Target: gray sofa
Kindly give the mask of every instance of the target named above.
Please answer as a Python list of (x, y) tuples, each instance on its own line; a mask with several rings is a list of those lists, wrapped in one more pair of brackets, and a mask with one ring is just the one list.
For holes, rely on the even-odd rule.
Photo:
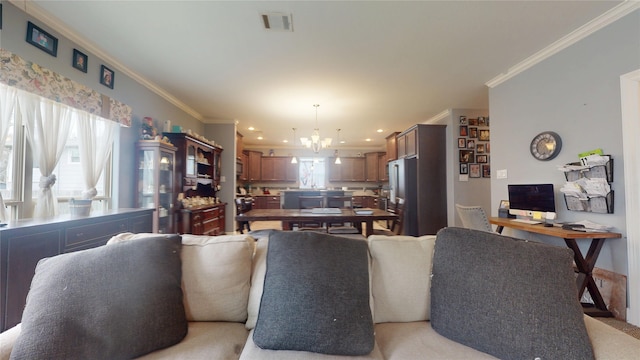
[[(107, 246), (52, 258), (38, 265), (21, 324), (0, 335), (0, 359), (67, 358), (217, 359), (479, 359), (513, 358), (638, 359), (640, 341), (582, 314), (575, 289), (569, 250), (466, 229), (446, 228), (433, 237), (371, 236), (365, 241), (299, 232), (279, 232), (211, 237), (184, 235), (158, 251), (154, 244), (171, 238), (150, 234), (121, 234), (111, 239)], [(138, 257), (148, 255), (154, 259), (150, 268)], [(79, 273), (88, 274), (86, 282)]]

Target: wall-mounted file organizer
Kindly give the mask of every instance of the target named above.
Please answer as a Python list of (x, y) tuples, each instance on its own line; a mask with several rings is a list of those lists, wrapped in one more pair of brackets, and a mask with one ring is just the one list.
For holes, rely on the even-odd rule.
[[(566, 205), (568, 210), (601, 213), (614, 213), (614, 193), (609, 184), (613, 182), (613, 158), (609, 155), (603, 155), (602, 158), (596, 159), (603, 161), (593, 164), (584, 164), (579, 162), (567, 164), (564, 168), (565, 177), (568, 182), (563, 189), (568, 188), (570, 191), (563, 191)], [(582, 193), (575, 193), (576, 186), (569, 186), (574, 182), (581, 185)]]

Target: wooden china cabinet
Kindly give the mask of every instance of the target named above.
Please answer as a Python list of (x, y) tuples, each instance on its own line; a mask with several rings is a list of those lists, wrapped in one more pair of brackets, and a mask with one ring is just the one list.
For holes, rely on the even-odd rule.
[(177, 233), (183, 233), (201, 235), (216, 235), (225, 233), (224, 221), (225, 217), (225, 203), (215, 203), (209, 199), (215, 199), (220, 185), (221, 169), (221, 157), (222, 149), (204, 140), (182, 133), (164, 133), (177, 148), (176, 157), (175, 186), (175, 193), (182, 194), (182, 198), (192, 199), (192, 205), (186, 208), (179, 205), (177, 220)]

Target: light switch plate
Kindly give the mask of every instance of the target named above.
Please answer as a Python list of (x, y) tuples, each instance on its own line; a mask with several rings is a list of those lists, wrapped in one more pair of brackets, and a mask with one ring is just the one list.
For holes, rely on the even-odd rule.
[(502, 170), (497, 170), (496, 174), (496, 178), (499, 179), (506, 179), (508, 175), (507, 170), (508, 169), (500, 169)]

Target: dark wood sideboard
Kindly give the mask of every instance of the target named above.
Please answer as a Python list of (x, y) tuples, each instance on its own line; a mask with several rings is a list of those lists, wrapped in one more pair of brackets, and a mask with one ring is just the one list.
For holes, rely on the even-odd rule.
[(152, 232), (152, 223), (153, 209), (120, 209), (83, 217), (74, 217), (65, 215), (44, 219), (27, 219), (9, 223), (6, 227), (0, 228), (0, 332), (12, 327), (21, 321), (22, 314), (26, 299), (37, 263), (40, 259), (57, 255), (96, 247), (104, 245), (112, 236), (122, 232)]

